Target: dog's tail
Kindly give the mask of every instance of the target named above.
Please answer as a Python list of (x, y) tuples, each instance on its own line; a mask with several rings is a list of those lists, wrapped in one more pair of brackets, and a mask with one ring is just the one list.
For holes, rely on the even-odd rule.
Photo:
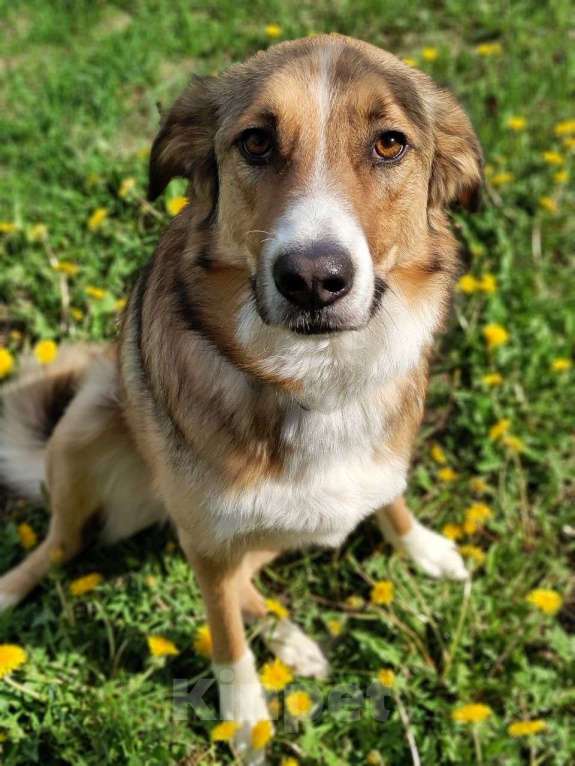
[(22, 359), (20, 373), (14, 382), (5, 387), (1, 394), (0, 431), (0, 481), (22, 496), (35, 501), (40, 501), (42, 497), (42, 487), (45, 481), (45, 456), (47, 443), (55, 427), (82, 385), (87, 370), (91, 362), (101, 351), (102, 347), (86, 345), (61, 346), (56, 362), (43, 369), (30, 357)]

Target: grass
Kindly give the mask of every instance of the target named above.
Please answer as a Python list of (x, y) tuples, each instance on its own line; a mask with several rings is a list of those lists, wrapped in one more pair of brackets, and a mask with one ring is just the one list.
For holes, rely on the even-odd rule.
[[(212, 72), (267, 45), (265, 24), (278, 23), (283, 38), (333, 30), (365, 38), (411, 59), (457, 93), (470, 112), (486, 152), (488, 180), (485, 205), (479, 215), (455, 218), (465, 263), (473, 276), (495, 275), (495, 292), (458, 293), (451, 325), (436, 355), (426, 418), (414, 462), (409, 498), (419, 517), (437, 529), (462, 521), (471, 502), (485, 502), (494, 514), (481, 529), (459, 541), (483, 551), (467, 596), (459, 585), (430, 582), (385, 547), (369, 522), (339, 551), (288, 556), (261, 578), (266, 594), (282, 599), (295, 618), (325, 646), (335, 672), (327, 685), (303, 685), (319, 694), (344, 681), (365, 688), (383, 666), (396, 672), (387, 721), (378, 723), (367, 704), (361, 715), (330, 711), (295, 728), (280, 724), (273, 746), (273, 763), (291, 755), (304, 764), (411, 764), (415, 747), (423, 764), (569, 765), (575, 762), (575, 676), (573, 371), (555, 372), (552, 360), (572, 355), (575, 326), (573, 251), (573, 184), (557, 172), (573, 170), (573, 137), (556, 135), (555, 124), (573, 118), (574, 64), (569, 0), (465, 3), (461, 0), (398, 5), (367, 0), (188, 3), (183, 0), (106, 2), (29, 0), (25, 3), (0, 3), (2, 48), (0, 219), (5, 223), (0, 239), (0, 340), (16, 358), (39, 339), (71, 340), (114, 336), (118, 305), (168, 220), (164, 198), (153, 207), (145, 205), (146, 153), (158, 121), (156, 102), (169, 103), (192, 73)], [(173, 678), (198, 679), (208, 663), (193, 647), (193, 635), (204, 619), (196, 585), (168, 531), (151, 531), (112, 549), (97, 550), (53, 575), (22, 607), (0, 617), (0, 642), (18, 643), (29, 653), (25, 666), (0, 681), (0, 756), (5, 765), (231, 763), (226, 745), (209, 744), (209, 723), (173, 711), (171, 692)], [(6, 497), (0, 551), (1, 571), (24, 556), (16, 526), (25, 521), (41, 536), (47, 525), (46, 511)], [(552, 588), (564, 598), (563, 608), (552, 617), (525, 601), (533, 588)], [(488, 705), (493, 714), (482, 724), (458, 724), (451, 719), (455, 708), (471, 701)], [(145, 641), (148, 634), (164, 634), (180, 648), (178, 656), (152, 660)], [(82, 597), (71, 596), (69, 581), (92, 570), (103, 574), (103, 585)], [(506, 731), (511, 721), (543, 718), (548, 728), (534, 737), (512, 738)], [(383, 579), (394, 582), (396, 596), (390, 606), (369, 606), (371, 583)], [(524, 447), (519, 451), (489, 437), (490, 427), (504, 417)], [(509, 334), (508, 342), (489, 351), (482, 330), (489, 323), (501, 324)], [(60, 259), (80, 266), (76, 276), (64, 276), (53, 268)], [(107, 211), (106, 220), (91, 232), (86, 222), (98, 207)], [(500, 372), (502, 385), (488, 386), (482, 379), (489, 372)], [(433, 443), (441, 445), (447, 463), (440, 465), (430, 451)], [(468, 482), (481, 476), (487, 489), (478, 497)], [(493, 41), (501, 47), (482, 56), (476, 46)], [(457, 472), (453, 482), (438, 479), (445, 465)], [(127, 177), (136, 182), (124, 198), (117, 191)], [(509, 128), (509, 117), (524, 117), (524, 129)], [(254, 644), (260, 663), (268, 658), (256, 635)], [(559, 165), (542, 156), (546, 151), (560, 152)], [(183, 193), (181, 184), (173, 183), (167, 198)], [(331, 637), (332, 620), (341, 625), (341, 635)], [(349, 595), (365, 600), (350, 606)]]

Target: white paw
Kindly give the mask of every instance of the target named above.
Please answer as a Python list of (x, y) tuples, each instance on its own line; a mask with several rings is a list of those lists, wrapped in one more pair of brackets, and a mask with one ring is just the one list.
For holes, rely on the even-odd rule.
[(296, 624), (286, 618), (269, 623), (264, 629), (262, 636), (267, 646), (272, 653), (293, 670), (296, 675), (314, 677), (324, 679), (329, 675), (329, 664), (318, 644), (304, 633)]
[(214, 672), (218, 683), (221, 721), (235, 721), (239, 727), (231, 742), (232, 748), (237, 754), (243, 764), (247, 766), (262, 766), (266, 762), (264, 749), (253, 749), (252, 744), (252, 730), (254, 725), (260, 721), (270, 719), (264, 691), (259, 680), (253, 654), (248, 650), (244, 656), (235, 663), (214, 665)]
[(21, 599), (17, 594), (9, 592), (4, 592), (0, 591), (0, 612), (4, 611), (11, 607), (15, 606)]
[(398, 538), (400, 548), (404, 550), (411, 559), (427, 574), (435, 578), (446, 578), (454, 580), (465, 580), (469, 578), (469, 574), (454, 542), (414, 521), (413, 528), (405, 535)]

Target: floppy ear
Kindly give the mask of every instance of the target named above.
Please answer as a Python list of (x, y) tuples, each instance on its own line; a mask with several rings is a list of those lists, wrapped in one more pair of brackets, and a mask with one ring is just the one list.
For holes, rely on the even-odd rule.
[(475, 210), (479, 207), (483, 160), (481, 147), (469, 119), (462, 108), (450, 94), (444, 91), (438, 91), (434, 106), (435, 117), (434, 122), (435, 147), (429, 186), (429, 206), (434, 207), (445, 207), (457, 202), (463, 207), (469, 210)]
[(148, 200), (153, 201), (162, 193), (173, 177), (186, 177), (190, 183), (189, 193), (194, 202), (210, 199), (213, 204), (217, 186), (217, 170), (213, 144), (216, 127), (216, 105), (212, 86), (216, 78), (208, 77), (194, 79), (163, 118), (151, 150), (149, 170)]

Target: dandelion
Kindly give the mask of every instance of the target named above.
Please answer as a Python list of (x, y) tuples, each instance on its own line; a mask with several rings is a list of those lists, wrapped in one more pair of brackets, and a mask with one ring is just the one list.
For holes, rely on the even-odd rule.
[(514, 435), (510, 434), (505, 434), (502, 438), (502, 443), (510, 450), (515, 453), (522, 452), (525, 448), (524, 442), (518, 437)]
[(568, 137), (563, 139), (563, 145), (566, 149), (570, 150), (574, 150), (575, 148), (575, 138), (571, 137)]
[(498, 421), (490, 428), (489, 433), (489, 438), (494, 441), (500, 439), (509, 430), (511, 423), (510, 419), (504, 418)]
[(559, 166), (564, 164), (565, 160), (563, 156), (559, 152), (552, 150), (542, 152), (542, 157), (545, 162), (550, 165), (555, 166)]
[(560, 170), (553, 175), (553, 179), (555, 183), (560, 184), (564, 184), (568, 182), (570, 177), (568, 171), (564, 170)]
[(442, 529), (442, 535), (447, 538), (451, 540), (455, 541), (459, 539), (463, 536), (463, 529), (460, 525), (452, 523), (447, 523)]
[(546, 614), (553, 616), (560, 610), (563, 602), (562, 596), (556, 591), (549, 589), (534, 589), (526, 597), (527, 602), (534, 606)]
[(479, 477), (474, 477), (470, 479), (469, 484), (471, 491), (477, 494), (485, 494), (488, 490), (488, 486), (486, 482), (483, 478)]
[(103, 576), (99, 573), (92, 573), (73, 580), (69, 585), (69, 590), (72, 595), (77, 596), (81, 596), (94, 590), (103, 582)]
[(431, 456), (434, 461), (439, 464), (446, 464), (447, 460), (445, 453), (442, 447), (438, 444), (434, 443), (431, 448)]
[(280, 660), (275, 658), (275, 660), (265, 663), (260, 672), (260, 679), (265, 689), (269, 691), (280, 691), (293, 681), (293, 674), (289, 667)]
[(114, 301), (113, 307), (115, 312), (120, 313), (124, 310), (127, 304), (127, 299), (125, 298), (119, 298)]
[(558, 212), (559, 208), (557, 201), (552, 197), (544, 195), (539, 198), (539, 204), (542, 209), (551, 214), (555, 214)]
[(475, 292), (479, 289), (477, 279), (473, 276), (469, 274), (466, 274), (459, 279), (456, 286), (458, 290), (466, 294), (471, 294)]
[(251, 734), (251, 744), (253, 749), (257, 750), (265, 748), (273, 736), (273, 726), (270, 720), (261, 720), (252, 727)]
[(136, 184), (135, 178), (129, 177), (122, 180), (117, 192), (118, 197), (123, 199), (127, 197), (134, 189)]
[(492, 387), (500, 386), (503, 382), (503, 378), (501, 374), (497, 372), (489, 373), (482, 376), (482, 383), (487, 386)]
[(570, 119), (568, 120), (562, 121), (556, 124), (554, 128), (555, 135), (560, 136), (568, 136), (575, 133), (575, 119)]
[(483, 335), (490, 350), (498, 347), (507, 343), (509, 338), (509, 334), (505, 328), (499, 324), (495, 323), (489, 323), (483, 329)]
[(451, 483), (457, 480), (458, 476), (457, 472), (450, 467), (444, 467), (438, 471), (437, 475), (439, 480), (444, 483)]
[(291, 715), (297, 718), (305, 717), (311, 712), (313, 705), (312, 699), (308, 693), (304, 691), (294, 691), (287, 695), (285, 704), (288, 711)]
[(0, 644), (0, 678), (2, 678), (21, 667), (27, 661), (28, 657), (27, 653), (23, 648), (18, 645), (12, 644)]
[(384, 668), (379, 671), (377, 675), (377, 681), (383, 686), (387, 688), (392, 688), (395, 684), (395, 674), (392, 669)]
[(89, 286), (84, 289), (85, 294), (90, 298), (97, 301), (101, 301), (106, 297), (107, 293), (104, 289), (97, 287), (93, 286)]
[(54, 362), (58, 354), (58, 345), (52, 340), (42, 340), (35, 345), (33, 352), (38, 362), (43, 365), (48, 365)]
[(522, 131), (527, 127), (527, 122), (525, 118), (521, 116), (509, 116), (506, 122), (506, 126), (513, 131), (518, 132)]
[(365, 601), (361, 596), (357, 595), (351, 595), (346, 598), (345, 603), (346, 608), (356, 611), (362, 609), (365, 605)]
[(502, 48), (501, 43), (497, 42), (486, 42), (488, 43), (483, 43), (476, 46), (475, 51), (478, 55), (485, 57), (498, 56), (502, 54)]
[(388, 605), (392, 603), (394, 599), (394, 584), (388, 580), (382, 580), (375, 583), (371, 591), (370, 596), (371, 603), (375, 605)]
[(492, 511), (485, 503), (473, 503), (466, 511), (463, 528), (466, 534), (473, 534), (478, 531), (484, 523), (492, 517)]
[(326, 620), (326, 626), (329, 633), (333, 638), (339, 637), (343, 631), (344, 625), (344, 621), (337, 619)]
[[(556, 357), (552, 362), (551, 367), (552, 371), (561, 373), (570, 370), (572, 366), (572, 363), (571, 359), (564, 357)], [(0, 372), (0, 378), (1, 376), (1, 370)]]
[(281, 760), (280, 766), (300, 766), (299, 762), (298, 760), (292, 757), (286, 757)]
[(545, 721), (541, 720), (525, 720), (511, 723), (507, 728), (507, 733), (512, 737), (516, 738), (538, 734), (547, 729), (547, 725)]
[(88, 229), (93, 232), (99, 229), (103, 224), (106, 220), (108, 216), (108, 212), (106, 208), (99, 207), (93, 212), (88, 219), (87, 224)]
[(18, 535), (22, 546), (24, 549), (29, 550), (35, 547), (37, 543), (38, 538), (36, 533), (31, 526), (27, 523), (21, 523), (17, 528)]
[(481, 277), (478, 283), (478, 289), (484, 293), (491, 294), (495, 292), (497, 288), (497, 284), (496, 279), (493, 274), (488, 273), (484, 273)]
[(193, 647), (196, 652), (202, 656), (208, 658), (212, 656), (213, 648), (212, 636), (208, 624), (200, 625), (196, 631)]
[(10, 375), (14, 368), (15, 364), (14, 358), (12, 354), (9, 350), (4, 347), (0, 347), (0, 380)]
[(233, 738), (241, 726), (235, 721), (223, 721), (215, 726), (212, 730), (210, 735), (212, 742), (228, 742), (233, 739)]
[(43, 242), (47, 240), (48, 236), (48, 229), (46, 225), (40, 223), (34, 225), (29, 229), (28, 234), (28, 240), (33, 243), (38, 242)]
[(70, 310), (70, 314), (75, 321), (80, 322), (84, 319), (84, 312), (79, 308), (75, 307), (71, 307)]
[(432, 62), (436, 61), (439, 57), (439, 52), (437, 48), (431, 47), (427, 47), (422, 49), (421, 53), (422, 57), (425, 61)]
[(279, 601), (275, 599), (266, 599), (265, 603), (267, 611), (271, 613), (281, 620), (289, 618), (289, 613), (285, 606)]
[(0, 234), (4, 234), (8, 235), (17, 232), (18, 227), (15, 223), (6, 221), (0, 221)]
[(150, 653), (154, 657), (174, 656), (179, 654), (179, 651), (176, 646), (171, 640), (159, 635), (151, 635), (147, 637), (147, 642)]
[(458, 548), (460, 553), (463, 557), (468, 558), (474, 561), (478, 565), (476, 566), (481, 566), (485, 561), (486, 556), (484, 551), (478, 547), (473, 545), (463, 545)]
[(417, 67), (417, 63), (416, 59), (410, 57), (406, 57), (404, 58), (403, 59), (403, 63), (410, 67), (414, 68)]
[(183, 196), (177, 196), (168, 199), (165, 204), (166, 210), (171, 216), (176, 216), (187, 206), (189, 201), (187, 197)]
[(283, 33), (282, 27), (275, 23), (270, 23), (265, 28), (265, 33), (268, 38), (272, 39), (276, 39), (280, 37)]
[(479, 703), (474, 703), (461, 706), (454, 709), (452, 713), (452, 718), (455, 722), (464, 724), (471, 723), (481, 723), (491, 716), (493, 712), (489, 706)]
[(491, 184), (496, 187), (504, 186), (510, 183), (514, 180), (513, 174), (509, 172), (502, 171), (493, 175), (490, 180)]
[(56, 272), (64, 274), (67, 276), (75, 276), (79, 272), (80, 268), (77, 264), (67, 260), (58, 260), (51, 266)]

